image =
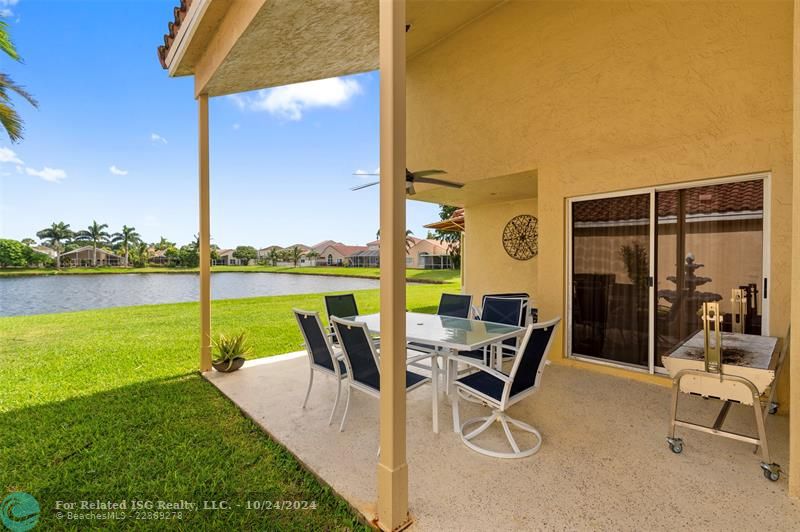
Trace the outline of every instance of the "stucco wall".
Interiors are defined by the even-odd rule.
[[[408,160],[411,167],[442,167],[465,181],[538,169],[539,257],[535,268],[539,281],[532,285],[543,317],[564,316],[565,202],[571,196],[683,182],[764,171],[772,172],[771,211],[770,333],[783,335],[788,325],[791,253],[792,125],[792,0],[772,2],[613,3],[605,2],[509,2],[410,60],[408,67]],[[478,263],[495,252],[496,232],[496,223],[504,223],[510,212],[501,206],[467,209],[466,286],[477,295],[511,279]],[[512,271],[517,278],[531,272],[522,269]],[[564,351],[559,337],[554,356]]]
[[[474,206],[465,208],[465,222],[468,228],[475,228],[475,230],[468,229],[468,241],[463,259],[465,276],[464,292],[472,294],[477,305],[485,293],[526,292],[532,295],[536,304],[536,300],[538,281],[537,258],[521,261],[511,258],[505,251],[502,241],[503,229],[510,219],[521,214],[537,215],[537,201],[534,199]]]
[[[793,235],[792,242],[793,248],[792,284],[791,288],[792,302],[792,327],[795,332],[795,340],[792,344],[790,357],[794,363],[791,368],[791,403],[795,412],[800,411],[800,362],[800,341],[797,340],[800,329],[800,208],[794,208],[792,221]],[[793,148],[794,153],[793,164],[793,199],[795,205],[800,205],[800,0],[794,0],[794,57],[793,126]],[[792,415],[790,421],[790,470],[789,474],[790,494],[796,497],[800,497],[800,416]]]

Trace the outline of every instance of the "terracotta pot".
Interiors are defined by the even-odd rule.
[[[237,370],[241,368],[245,361],[245,359],[241,357],[236,357],[231,360],[218,363],[212,363],[213,368],[220,372],[232,372]]]

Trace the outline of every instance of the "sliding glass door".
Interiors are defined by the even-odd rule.
[[[735,322],[741,322],[740,332],[761,335],[763,306],[762,301],[763,263],[764,182],[756,180],[656,192],[656,201],[658,216],[656,277],[657,281],[656,336],[656,365],[661,366],[661,357],[703,328],[699,313],[704,302],[719,302],[723,320],[723,330],[733,331]],[[745,311],[738,317],[734,302],[734,289],[743,295]]]
[[[650,193],[572,202],[572,306],[571,313],[573,354],[624,364],[647,367],[649,363],[650,281]]]
[[[717,301],[724,316],[723,330],[762,335],[766,281],[764,275],[765,179],[754,179],[684,188],[652,189],[626,195],[578,199],[570,201],[570,347],[572,355],[652,371],[662,371],[661,358],[702,328],[698,313],[705,301]],[[743,299],[741,304],[731,302],[738,296]]]

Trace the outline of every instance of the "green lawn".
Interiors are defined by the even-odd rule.
[[[86,268],[66,268],[59,270],[52,268],[8,268],[0,269],[0,276],[62,275],[101,274],[167,273],[198,273],[198,268],[179,268],[157,267],[135,268],[109,267],[101,267],[93,268]],[[374,278],[379,278],[379,268],[329,267],[310,267],[232,266],[213,266],[212,272],[270,272],[296,274],[306,274]],[[418,282],[444,283],[457,282],[460,278],[460,272],[456,270],[437,270],[407,269],[406,274],[407,280]]]
[[[170,304],[33,316],[0,318],[0,471],[0,490],[29,492],[38,499],[42,508],[41,528],[76,528],[87,523],[57,521],[54,501],[149,499],[154,500],[225,500],[235,505],[251,500],[315,500],[317,510],[250,511],[236,506],[229,510],[185,512],[180,522],[146,521],[136,523],[136,528],[199,530],[323,530],[364,528],[347,505],[300,466],[290,454],[266,436],[197,372],[198,304]],[[297,350],[302,340],[290,311],[293,306],[316,311],[324,308],[320,294],[213,301],[213,332],[247,331],[258,357]],[[434,312],[440,292],[458,290],[458,284],[436,285],[408,285],[408,309]],[[359,306],[365,313],[379,310],[377,290],[355,292]],[[134,523],[108,521],[101,524],[110,528]]]

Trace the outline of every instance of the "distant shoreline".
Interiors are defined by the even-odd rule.
[[[0,269],[0,279],[6,277],[26,277],[51,276],[119,274],[150,274],[159,273],[181,275],[199,275],[199,268],[146,267],[142,268],[108,267],[88,268],[64,268],[60,270],[52,268]],[[212,266],[212,273],[281,273],[299,275],[316,275],[349,278],[380,279],[378,268],[320,267],[297,267],[241,266]],[[430,270],[408,269],[406,277],[407,282],[430,284],[446,284],[459,279],[460,272],[456,270]]]

